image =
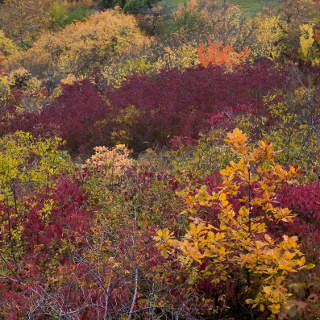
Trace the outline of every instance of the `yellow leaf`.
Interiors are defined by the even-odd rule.
[[[273,313],[271,314],[276,314],[280,313],[281,305],[279,304],[273,304],[269,306],[268,305],[268,309]]]

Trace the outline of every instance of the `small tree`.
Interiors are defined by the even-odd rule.
[[[4,3],[0,5],[1,14],[0,21],[0,25],[8,36],[18,42],[20,46],[24,47],[30,45],[30,42],[33,41],[38,34],[49,25],[50,19],[50,15],[49,10],[53,0],[4,0]]]
[[[287,170],[276,163],[272,145],[261,140],[256,148],[249,147],[247,143],[247,137],[240,129],[235,129],[225,141],[230,145],[232,151],[241,159],[237,162],[231,161],[228,167],[220,171],[223,181],[217,192],[209,193],[204,186],[194,195],[185,195],[185,200],[191,213],[196,214],[202,206],[206,207],[219,208],[215,223],[209,223],[197,217],[192,217],[186,233],[181,239],[175,238],[173,233],[166,229],[158,231],[155,239],[159,241],[158,246],[164,256],[176,257],[182,267],[189,272],[189,281],[194,284],[203,280],[208,280],[215,284],[220,284],[229,280],[237,282],[246,303],[259,308],[261,312],[268,310],[271,319],[281,312],[281,307],[287,303],[291,295],[288,290],[286,283],[289,274],[311,266],[305,266],[305,258],[299,249],[298,237],[284,235],[279,239],[271,234],[270,225],[291,222],[294,216],[289,209],[276,206],[275,197],[276,191],[284,182],[289,182],[298,175],[295,168],[291,167]]]
[[[201,42],[198,48],[198,51],[200,63],[202,66],[207,67],[210,65],[217,66],[224,66],[230,68],[235,65],[245,62],[248,57],[250,53],[250,49],[246,47],[238,54],[230,44],[222,48],[222,42],[217,42],[209,41],[209,45],[206,49]]]

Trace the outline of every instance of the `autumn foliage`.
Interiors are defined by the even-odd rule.
[[[320,111],[319,106],[320,80],[319,1],[302,0],[268,1],[262,11],[258,2],[237,6],[235,1],[190,0],[177,6],[170,1],[48,0],[42,1],[0,0],[0,320],[142,320],[209,320],[320,320]]]
[[[140,151],[154,145],[167,145],[170,140],[176,136],[183,136],[197,139],[199,133],[207,130],[212,126],[222,123],[230,125],[232,117],[244,114],[268,114],[263,98],[268,92],[285,85],[288,78],[286,71],[278,72],[272,62],[265,60],[261,60],[252,65],[246,64],[232,72],[226,72],[219,66],[208,68],[199,67],[186,70],[183,72],[178,70],[164,71],[155,76],[139,76],[131,78],[119,88],[102,90],[95,84],[89,80],[85,80],[62,86],[62,94],[42,109],[40,113],[23,112],[18,114],[10,120],[9,129],[5,128],[3,130],[23,130],[46,136],[51,134],[63,137],[66,141],[70,152],[90,152],[95,145],[109,145],[113,143],[125,143],[135,150]]]
[[[215,284],[228,281],[242,281],[242,290],[247,290],[249,285],[248,297],[245,302],[263,311],[267,309],[274,315],[279,314],[291,296],[285,283],[288,274],[305,268],[305,259],[299,248],[298,238],[284,235],[279,240],[273,237],[267,223],[277,224],[281,222],[292,223],[294,216],[288,208],[278,208],[273,202],[276,191],[283,183],[289,182],[297,176],[296,170],[292,166],[287,170],[275,163],[274,152],[271,144],[260,141],[258,147],[250,149],[247,143],[247,137],[239,129],[235,129],[226,139],[232,150],[239,158],[238,162],[231,162],[227,168],[220,171],[223,181],[217,192],[208,193],[205,186],[201,187],[195,195],[186,194],[185,199],[192,217],[185,235],[180,239],[175,239],[174,234],[167,229],[158,231],[155,239],[159,241],[159,247],[165,257],[177,253],[177,259],[183,268],[188,269],[188,277],[195,283],[203,279]],[[203,206],[208,207],[217,207],[216,224],[211,224],[193,215]],[[240,204],[233,206],[233,198]],[[235,277],[237,273],[239,280]]]
[[[198,52],[200,63],[203,67],[214,66],[223,66],[231,68],[231,67],[245,62],[248,57],[250,53],[250,49],[248,47],[244,48],[241,52],[237,53],[231,45],[228,45],[222,48],[222,42],[209,41],[207,48],[204,47],[203,43],[199,43]]]

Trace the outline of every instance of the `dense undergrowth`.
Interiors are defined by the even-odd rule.
[[[250,17],[229,1],[191,1],[175,8],[163,2],[135,0],[117,1],[35,1],[2,0],[0,8],[0,319],[67,320],[96,320],[127,319],[238,320],[266,319],[317,320],[320,316],[320,165],[319,161],[320,135],[320,3],[312,0],[282,0]]]

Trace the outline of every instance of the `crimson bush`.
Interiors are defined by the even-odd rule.
[[[95,145],[109,145],[116,142],[125,142],[137,152],[156,145],[164,146],[173,138],[177,136],[194,139],[198,137],[199,133],[205,131],[210,127],[233,118],[237,115],[249,113],[260,114],[267,114],[263,98],[270,91],[284,87],[287,81],[287,74],[281,70],[277,70],[273,62],[263,59],[253,64],[242,65],[233,72],[226,72],[222,67],[196,68],[190,68],[183,72],[178,70],[164,71],[154,76],[137,76],[130,79],[117,89],[99,90],[89,79],[63,86],[63,93],[49,105],[45,106],[40,114],[30,113],[19,114],[11,124],[11,132],[19,129],[39,134],[43,136],[52,135],[60,136],[66,140],[68,149],[74,153],[83,153],[90,152]],[[121,141],[121,135],[124,131],[125,140]],[[120,137],[120,141],[113,138],[115,134]],[[130,116],[127,110],[133,110]]]

